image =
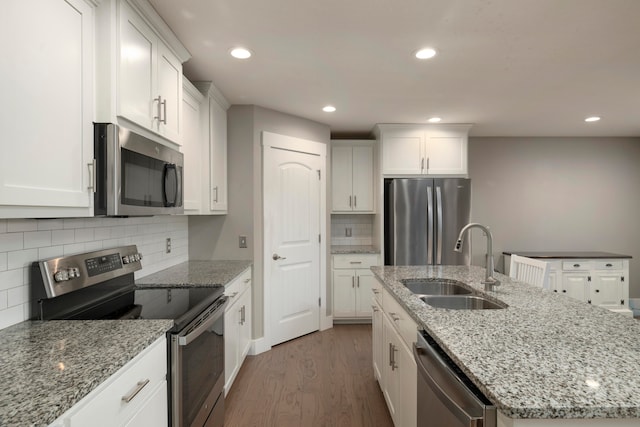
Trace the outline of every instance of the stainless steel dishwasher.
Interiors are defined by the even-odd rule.
[[[416,344],[414,346],[414,356],[416,360],[418,373],[417,384],[417,427],[497,427],[496,408],[491,403],[428,334],[419,330]]]

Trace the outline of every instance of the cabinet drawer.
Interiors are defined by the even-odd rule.
[[[111,426],[120,424],[134,415],[142,406],[149,396],[153,394],[162,383],[166,384],[167,358],[166,360],[167,349],[166,338],[163,337],[155,342],[144,354],[139,355],[117,372],[99,387],[77,404],[78,410],[67,419],[69,427],[82,426]],[[129,402],[124,401],[125,397],[130,398]]]
[[[239,297],[245,290],[251,286],[252,277],[251,272],[251,268],[248,268],[235,279],[228,283],[225,287],[224,295],[230,297],[227,306],[227,310],[232,306]]]
[[[592,261],[593,268],[597,270],[623,270],[623,260],[600,260],[598,261]]]
[[[367,269],[373,266],[378,265],[378,254],[360,254],[358,255],[333,255],[333,269]]]
[[[385,289],[383,289],[383,311],[392,321],[392,323],[407,346],[410,349],[415,342],[418,328],[415,322],[395,298]]]
[[[590,270],[592,267],[591,262],[582,260],[576,260],[574,261],[562,261],[562,267],[563,271],[581,271]]]

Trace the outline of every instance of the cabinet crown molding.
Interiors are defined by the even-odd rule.
[[[193,85],[201,92],[206,96],[209,96],[215,99],[221,107],[222,106],[225,110],[229,109],[230,105],[229,101],[225,98],[221,91],[213,84],[213,82],[202,81],[200,82],[193,82]]]
[[[380,123],[375,125],[373,131],[375,135],[379,135],[382,131],[399,130],[419,130],[423,131],[436,130],[449,130],[468,131],[474,124],[466,123],[452,123],[438,124],[416,123]]]

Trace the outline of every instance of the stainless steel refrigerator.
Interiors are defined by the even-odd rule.
[[[468,264],[470,253],[469,244],[462,253],[454,252],[454,246],[460,230],[469,222],[470,210],[471,181],[469,179],[455,178],[386,178],[384,182],[384,247],[385,265],[461,265]]]

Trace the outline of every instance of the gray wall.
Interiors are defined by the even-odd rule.
[[[228,216],[192,216],[189,220],[189,259],[194,260],[210,260],[249,259],[254,261],[253,280],[253,338],[263,337],[264,326],[263,297],[262,226],[263,222],[262,193],[262,160],[261,131],[266,131],[328,144],[330,139],[330,130],[328,126],[302,118],[252,105],[234,105],[228,111]],[[248,249],[238,249],[238,238],[240,234],[247,236]],[[330,230],[330,218],[327,214],[327,230]]]
[[[490,226],[494,239],[494,251],[497,267],[502,267],[502,250],[604,251],[631,255],[630,270],[630,297],[640,299],[640,227],[637,222],[640,215],[640,138],[469,138],[469,174],[472,180],[472,220]],[[481,233],[473,231],[473,264],[484,265],[485,240]]]

